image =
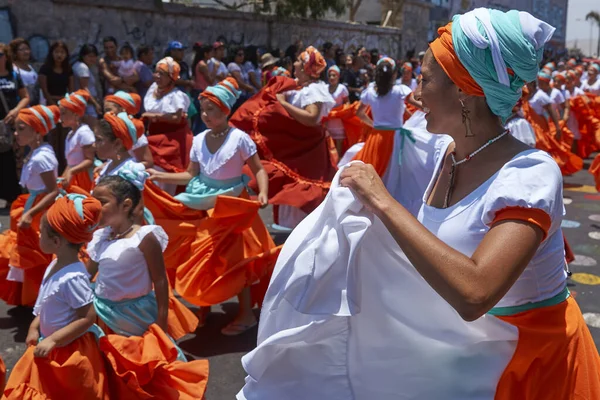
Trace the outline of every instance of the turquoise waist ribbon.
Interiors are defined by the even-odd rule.
[[[553,297],[542,301],[523,304],[518,306],[498,307],[493,308],[487,313],[496,316],[509,316],[535,309],[552,306],[559,304],[567,300],[570,296],[570,292],[566,286],[560,293]]]
[[[223,180],[217,180],[200,174],[193,178],[188,184],[185,192],[175,196],[177,200],[191,208],[199,210],[206,210],[214,208],[217,196],[222,195],[238,197],[246,187],[250,179],[247,175],[242,175],[231,179]]]
[[[47,192],[44,190],[30,190],[29,192],[29,196],[24,206],[24,211],[22,212],[26,212],[29,211],[35,202],[37,196],[41,194]]]
[[[105,335],[104,331],[96,324],[94,324],[88,328],[84,334],[83,334],[69,343],[67,344],[69,344],[76,340],[84,335],[89,332],[94,334],[97,342],[101,337],[105,336]],[[39,343],[45,338],[40,332],[40,336],[38,340],[38,344]]]
[[[374,129],[378,130],[387,131],[399,131],[401,137],[400,144],[400,149],[399,154],[398,165],[402,165],[402,157],[406,139],[409,139],[413,144],[416,143],[416,139],[413,136],[411,131],[401,127],[397,128],[381,126],[374,126]]]
[[[94,307],[99,318],[110,328],[116,333],[123,336],[142,336],[148,329],[150,325],[156,322],[158,315],[158,308],[155,294],[153,291],[146,295],[132,299],[128,299],[121,301],[113,301],[106,299],[95,297],[94,302]],[[169,337],[176,347],[178,352],[177,360],[188,361],[181,350],[176,344],[174,340]]]

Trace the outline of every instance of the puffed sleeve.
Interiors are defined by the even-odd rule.
[[[190,150],[190,161],[198,163],[200,158],[200,156],[199,152],[201,148],[203,140],[204,140],[205,136],[205,132],[202,133],[194,137],[192,146]]]
[[[93,132],[88,125],[83,125],[78,133],[78,137],[79,145],[83,147],[84,146],[86,146],[91,145],[95,143],[95,137]]]
[[[368,88],[361,93],[360,100],[363,104],[368,105],[372,105],[373,95],[373,90],[371,86],[368,87]]]
[[[499,221],[514,220],[526,221],[539,227],[544,233],[544,239],[560,228],[564,210],[562,199],[562,177],[559,167],[547,153],[537,150],[530,150],[507,163],[498,174],[485,196],[486,198],[482,215],[482,222],[490,227]]]
[[[65,303],[66,303],[73,309],[78,309],[93,302],[94,294],[87,277],[80,273],[70,276],[63,284],[61,290],[61,296]]]
[[[249,135],[241,131],[239,146],[240,150],[243,160],[247,160],[255,154],[256,154],[257,150],[256,144],[252,140]]]
[[[53,152],[47,151],[36,154],[33,160],[31,169],[33,173],[38,174],[38,175],[46,172],[53,171],[58,167],[58,162]]]

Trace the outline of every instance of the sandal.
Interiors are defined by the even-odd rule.
[[[236,336],[244,333],[258,325],[258,321],[255,321],[251,324],[233,323],[233,322],[229,324],[221,330],[221,333],[226,336]]]

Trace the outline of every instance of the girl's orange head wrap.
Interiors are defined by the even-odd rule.
[[[127,114],[131,115],[135,115],[139,113],[141,106],[141,98],[138,94],[134,93],[129,93],[122,91],[117,91],[114,95],[110,95],[106,96],[104,100],[108,102],[111,102],[120,106],[124,109]]]
[[[453,82],[457,86],[467,94],[480,97],[485,97],[483,90],[472,77],[460,61],[454,49],[452,37],[452,21],[445,26],[438,29],[438,38],[429,45],[435,58],[438,63]]]
[[[108,122],[111,127],[113,132],[117,138],[120,138],[126,150],[130,150],[137,142],[138,138],[142,136],[144,132],[144,125],[142,121],[129,116],[127,113],[123,112],[117,115],[110,113],[104,113],[104,120]]]
[[[90,98],[89,93],[85,90],[78,90],[75,92],[67,95],[59,101],[59,105],[71,111],[80,116],[84,115],[86,110],[87,104]]]
[[[78,194],[69,194],[63,197],[59,197],[46,213],[46,217],[50,227],[69,242],[75,244],[87,243],[92,239],[93,233],[98,224],[102,207],[101,203],[96,198]]]
[[[316,79],[326,67],[327,65],[325,60],[319,51],[312,46],[309,46],[305,51],[300,54],[300,59],[302,60],[304,69],[307,74]]]
[[[17,118],[21,120],[26,124],[30,126],[39,134],[43,136],[56,127],[56,125],[60,118],[60,112],[58,106],[49,106],[37,105],[39,106],[34,106],[20,110]]]

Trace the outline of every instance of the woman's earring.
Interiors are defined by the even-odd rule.
[[[117,157],[117,161],[120,161],[121,159],[121,155],[119,154],[118,153],[116,159]]]
[[[466,132],[465,137],[472,137],[474,136],[471,130],[471,122],[469,114],[470,114],[470,110],[466,107],[463,100],[459,99],[462,108],[461,112],[462,116],[462,121],[463,125],[465,125]]]

